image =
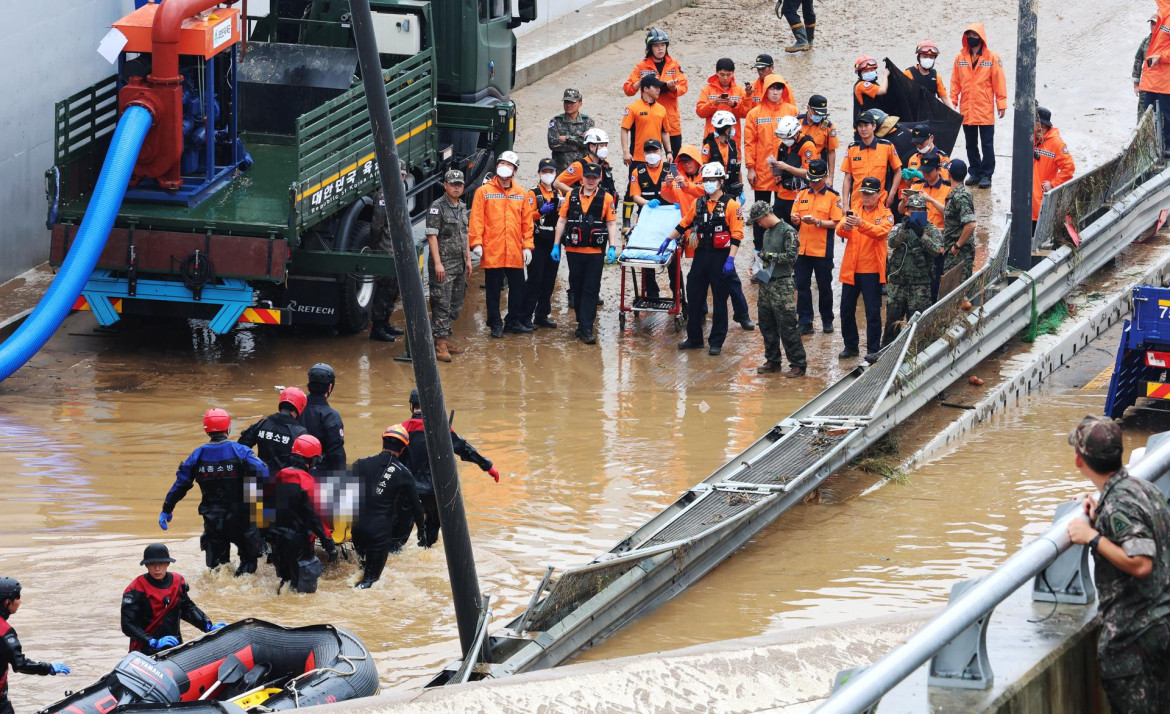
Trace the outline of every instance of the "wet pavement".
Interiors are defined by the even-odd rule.
[[[316,595],[276,594],[272,570],[240,580],[202,568],[195,493],[178,508],[170,531],[161,535],[154,521],[177,464],[203,440],[199,416],[213,405],[232,412],[235,432],[274,410],[277,386],[301,384],[309,364],[331,362],[339,377],[334,403],[344,416],[350,460],[377,452],[383,427],[407,417],[406,398],[414,379],[409,365],[392,360],[403,348],[356,337],[247,327],[218,340],[197,324],[136,322],[112,332],[94,330],[92,316],[76,313],[30,364],[0,386],[0,446],[9,457],[0,504],[0,572],[21,578],[25,602],[14,622],[31,657],[67,661],[75,670],[69,679],[14,676],[11,695],[19,711],[42,705],[105,674],[126,648],[117,620],[120,591],[136,575],[142,546],[161,537],[173,548],[196,601],[216,620],[255,616],[287,624],[330,622],[358,632],[375,653],[385,688],[416,685],[458,652],[442,551],[410,548],[390,561],[384,580],[370,591],[353,592],[354,564],[330,566]],[[463,465],[464,491],[483,589],[492,594],[497,623],[519,613],[547,564],[570,566],[589,561],[853,366],[836,360],[840,334],[809,336],[810,376],[796,381],[753,374],[763,355],[759,333],[732,328],[722,357],[676,351],[673,324],[664,316],[647,316],[620,331],[617,316],[619,272],[607,268],[598,347],[574,343],[561,282],[553,306],[560,330],[488,340],[479,273],[472,277],[467,308],[455,331],[469,353],[440,369],[456,429],[498,465],[504,477],[498,486],[474,467]],[[881,477],[852,471],[831,478],[819,502],[795,509],[699,584],[586,655],[600,658],[942,604],[953,581],[987,571],[1047,524],[1054,505],[1085,488],[1071,467],[1064,433],[1083,413],[1101,410],[1105,392],[1058,381],[963,444],[963,449],[914,471],[909,483],[873,488]],[[758,50],[770,50],[801,98],[822,90],[842,124],[853,56],[862,52],[907,60],[917,39],[898,12],[872,18],[840,0],[818,3],[817,51],[786,58],[777,43],[788,39],[767,2],[702,0],[662,21],[693,85],[684,102],[684,132],[695,136],[700,123],[689,113],[716,57],[733,56],[744,71]],[[1040,64],[1042,92],[1082,169],[1111,155],[1134,123],[1127,67],[1148,9],[1132,7],[1105,29],[1076,21],[1093,11],[1080,1],[1041,4],[1041,47],[1080,45],[1093,71],[1077,70],[1079,92],[1065,91],[1056,55]],[[616,89],[642,51],[639,33],[517,94],[521,181],[530,181],[543,148],[545,119],[556,112],[564,85],[582,88],[589,111],[614,138],[625,97]],[[996,1],[937,7],[930,24],[948,65],[967,20],[983,20],[1011,75],[1013,2]],[[1003,160],[991,202],[979,195],[981,245],[1006,196],[1008,165]],[[1091,377],[1110,360],[1108,344],[1083,371]],[[768,42],[734,28],[753,24],[767,29]],[[1003,121],[999,149],[1006,159],[1008,123]],[[861,46],[855,28],[868,28]]]

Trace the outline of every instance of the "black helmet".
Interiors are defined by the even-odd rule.
[[[409,401],[410,405],[415,406],[421,405],[420,397],[418,389],[414,387],[410,394]]]
[[[317,363],[308,369],[308,380],[309,384],[318,383],[328,385],[335,385],[335,374],[333,369],[328,363]]]
[[[0,576],[0,602],[11,599],[19,599],[21,592],[21,585],[15,578],[4,576]]]
[[[164,544],[156,543],[147,546],[144,550],[144,555],[139,565],[147,565],[152,563],[163,562],[172,563],[176,560],[170,557],[168,547]]]
[[[648,56],[652,45],[662,43],[669,44],[669,38],[666,32],[658,28],[651,28],[647,33],[645,40],[647,54]]]

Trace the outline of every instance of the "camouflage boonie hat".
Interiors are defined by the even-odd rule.
[[[562,102],[577,102],[582,101],[582,96],[579,90],[574,88],[568,88],[564,90]]]
[[[444,176],[444,182],[450,184],[465,184],[465,178],[462,171],[455,169],[449,169]]]
[[[1096,459],[1110,459],[1119,458],[1123,450],[1121,428],[1109,418],[1101,416],[1087,415],[1068,436],[1069,445],[1073,445],[1077,453],[1085,457]]]
[[[772,207],[767,201],[756,201],[750,206],[747,218],[748,222],[754,224],[756,221],[772,212]]]
[[[907,208],[912,211],[917,210],[927,210],[927,204],[925,196],[920,193],[913,193],[908,196],[907,201]]]

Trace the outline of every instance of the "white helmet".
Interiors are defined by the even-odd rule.
[[[733,126],[737,123],[735,117],[730,111],[724,110],[719,110],[714,113],[711,119],[711,124],[713,128],[718,129],[725,127]]]
[[[498,158],[498,162],[505,162],[509,163],[514,167],[518,169],[519,167],[520,160],[517,154],[512,151],[503,151]]]
[[[800,122],[795,116],[785,116],[778,119],[774,132],[776,137],[783,139],[793,138],[799,133],[800,127]]]
[[[583,138],[585,144],[608,144],[609,140],[606,132],[598,128],[590,128],[585,134]]]
[[[711,162],[704,165],[701,170],[701,177],[704,179],[725,179],[727,176],[724,166],[718,162]]]

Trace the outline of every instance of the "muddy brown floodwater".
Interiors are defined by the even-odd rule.
[[[216,340],[196,325],[130,323],[118,332],[95,332],[91,316],[77,313],[30,364],[0,386],[0,445],[6,458],[0,504],[0,570],[24,583],[24,605],[14,621],[32,657],[68,662],[75,672],[69,679],[14,676],[11,695],[19,711],[40,707],[106,673],[126,649],[117,618],[121,590],[138,573],[141,548],[155,539],[168,542],[197,602],[217,621],[256,616],[291,625],[328,622],[355,630],[375,653],[385,688],[414,686],[458,653],[442,550],[408,549],[390,561],[384,579],[370,591],[354,591],[355,564],[329,566],[317,595],[277,594],[272,570],[240,580],[202,568],[196,493],[182,503],[168,533],[159,533],[155,519],[178,463],[203,440],[199,418],[212,405],[230,410],[239,429],[275,409],[276,385],[301,384],[309,364],[327,360],[339,374],[334,404],[345,418],[350,460],[377,452],[383,427],[406,417],[412,371],[393,359],[403,348],[364,339],[246,328]],[[473,467],[461,469],[482,587],[492,594],[498,624],[520,612],[547,563],[562,567],[588,562],[854,365],[837,361],[839,335],[809,336],[810,377],[798,381],[755,376],[763,352],[758,334],[732,329],[722,358],[676,351],[671,323],[653,315],[618,333],[616,270],[607,270],[598,348],[575,344],[560,289],[553,305],[561,330],[487,340],[478,274],[457,332],[470,351],[441,369],[448,407],[456,410],[456,428],[501,468],[499,486]],[[964,443],[960,450],[912,473],[911,483],[873,489],[879,478],[851,473],[829,480],[821,504],[796,508],[699,584],[587,655],[605,657],[941,604],[954,580],[985,572],[1049,522],[1052,506],[1085,488],[1070,467],[1064,435],[1077,417],[1102,408],[1103,393],[1058,384]],[[816,51],[796,58],[782,57],[787,36],[765,2],[702,0],[662,21],[693,86],[682,102],[688,141],[698,138],[693,101],[718,56],[733,56],[744,72],[757,51],[771,51],[803,102],[814,90],[828,94],[838,122],[845,125],[852,59],[863,52],[907,61],[917,39],[938,39],[947,68],[967,21],[988,22],[991,44],[1013,69],[1012,1],[958,2],[907,18],[899,4],[820,2]],[[1129,5],[1104,27],[1086,0],[1041,3],[1041,101],[1050,105],[1082,169],[1114,152],[1133,124],[1128,60],[1144,29],[1146,6]],[[642,51],[640,32],[517,94],[521,180],[530,183],[544,147],[544,127],[566,85],[582,88],[588,110],[614,138],[625,97],[616,89]],[[992,200],[979,195],[983,242],[1007,195],[1010,115],[1000,126],[1000,169]],[[1064,78],[1071,46],[1076,48],[1075,77]]]

